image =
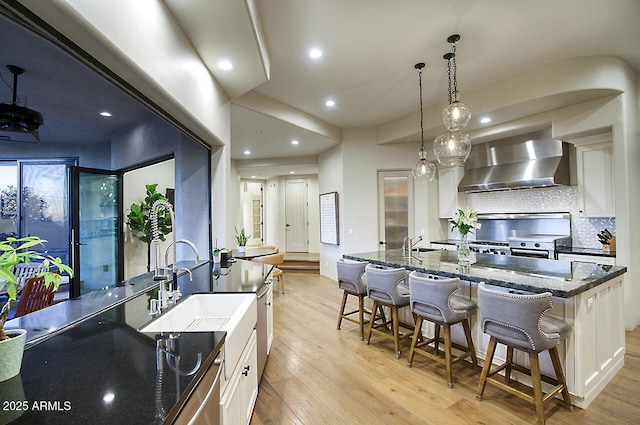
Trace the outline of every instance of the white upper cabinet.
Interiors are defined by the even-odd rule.
[[[439,214],[440,218],[451,218],[460,206],[460,202],[458,190],[458,185],[464,175],[464,167],[460,166],[438,169],[439,206]]]
[[[609,136],[607,141],[577,145],[576,152],[577,177],[579,200],[579,209],[581,217],[615,217],[614,203],[613,158],[612,142]],[[591,140],[602,140],[603,136]]]

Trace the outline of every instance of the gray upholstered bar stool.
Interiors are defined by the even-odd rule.
[[[551,293],[546,293],[530,295],[501,292],[487,288],[483,282],[478,287],[478,300],[481,316],[481,324],[483,331],[491,336],[476,396],[480,401],[485,389],[486,383],[490,383],[510,393],[535,404],[538,424],[545,424],[544,402],[554,397],[557,393],[561,392],[566,407],[571,410],[572,406],[557,348],[558,344],[570,334],[571,327],[564,321],[545,315],[552,307]],[[539,353],[549,350],[556,378],[553,388],[545,395],[542,391],[542,377],[539,362]],[[531,375],[534,396],[510,386],[510,377],[512,369]],[[505,363],[491,371],[492,362],[497,342],[507,346],[507,358]],[[530,370],[512,363],[514,348],[529,354]],[[504,382],[491,377],[503,369],[505,370]],[[552,379],[545,376],[545,382]]]
[[[341,259],[337,261],[337,270],[338,284],[339,288],[343,290],[342,300],[336,329],[340,330],[342,319],[358,324],[360,333],[360,339],[364,340],[364,313],[369,313],[364,306],[364,298],[367,294],[367,287],[364,279],[367,262],[360,262]],[[357,297],[359,306],[358,310],[351,311],[344,313],[349,295]],[[357,320],[349,316],[358,313]]]
[[[412,271],[409,276],[410,300],[411,311],[416,318],[416,323],[411,347],[408,358],[408,367],[412,365],[414,354],[418,353],[444,364],[446,368],[448,388],[453,388],[453,379],[452,364],[471,356],[473,365],[477,367],[477,360],[469,326],[469,316],[476,312],[477,306],[474,301],[459,295],[455,294],[460,288],[460,279],[434,276]],[[467,348],[451,341],[451,326],[458,323],[462,323],[467,344]],[[435,337],[418,343],[421,336],[421,327],[424,319],[435,324]],[[439,355],[438,347],[441,326],[444,334],[444,358]],[[456,357],[452,357],[452,347],[459,349],[463,353]],[[424,350],[432,343],[434,343],[435,352]]]
[[[372,332],[394,341],[394,349],[396,354],[396,358],[399,359],[400,353],[399,343],[401,338],[409,337],[411,334],[400,335],[399,328],[400,323],[398,314],[399,308],[409,306],[409,289],[407,283],[407,277],[405,268],[384,268],[370,264],[365,268],[367,283],[367,289],[368,295],[373,301],[372,312],[376,312],[380,306],[386,306],[390,308],[391,312],[391,321],[386,320],[376,323],[376,315],[372,314],[369,321],[367,336],[367,344],[370,343]],[[387,333],[386,330],[390,323],[392,334]],[[385,331],[381,331],[379,328],[384,326]]]

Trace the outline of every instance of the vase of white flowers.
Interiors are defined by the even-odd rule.
[[[457,251],[458,255],[458,260],[460,264],[468,265],[470,261],[470,250],[468,244],[468,234],[481,227],[481,225],[478,221],[477,216],[477,211],[468,208],[464,210],[458,209],[453,219],[450,221],[451,225],[451,230],[458,229],[460,236],[460,243]]]

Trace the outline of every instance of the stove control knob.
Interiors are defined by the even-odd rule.
[[[525,242],[521,242],[520,245],[521,247],[525,247],[526,245],[526,243]]]
[[[540,245],[539,243],[535,243],[534,245],[537,249],[538,247],[539,249]]]
[[[506,255],[506,252],[502,251],[501,253],[500,251],[500,255]]]

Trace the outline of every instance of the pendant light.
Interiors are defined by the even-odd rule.
[[[456,44],[460,38],[458,34],[449,36],[447,40],[451,45],[451,51],[443,56],[447,62],[448,88],[448,96],[449,104],[443,111],[443,122],[448,130],[434,140],[434,153],[439,164],[443,166],[452,166],[463,165],[469,155],[471,148],[471,141],[470,136],[462,131],[468,124],[471,117],[471,113],[468,107],[460,101],[460,96],[457,87]]]
[[[419,80],[420,115],[421,141],[421,145],[419,151],[419,159],[412,168],[412,173],[415,180],[422,181],[432,181],[435,176],[436,168],[435,164],[427,160],[427,155],[424,144],[424,135],[422,89],[422,70],[426,65],[423,63],[417,63],[414,68],[418,70]]]

